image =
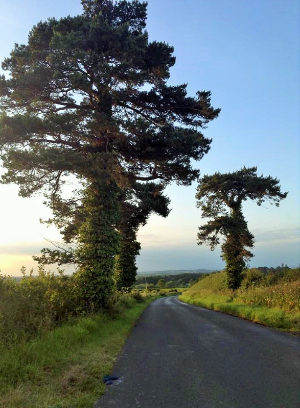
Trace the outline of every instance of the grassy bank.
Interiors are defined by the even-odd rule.
[[[44,334],[40,337],[6,349],[1,349],[0,368],[0,408],[7,408],[72,408],[86,408],[91,407],[104,391],[105,387],[102,381],[104,375],[109,374],[116,359],[128,335],[143,311],[154,298],[147,298],[144,302],[131,298],[110,315],[96,315],[89,317],[78,318]]]
[[[287,331],[296,332],[300,332],[300,270],[299,269],[290,269],[278,275],[274,274],[264,275],[259,270],[251,269],[246,272],[240,289],[234,292],[226,288],[226,276],[225,272],[213,274],[199,281],[179,297],[184,302],[229,314],[247,319],[257,323]]]

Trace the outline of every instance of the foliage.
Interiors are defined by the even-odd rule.
[[[133,299],[134,299],[138,302],[144,302],[144,297],[142,296],[140,292],[137,291],[133,291],[131,295]]]
[[[41,338],[37,338],[27,343],[17,344],[10,349],[1,349],[0,370],[0,407],[5,408],[9,407],[14,408],[28,407],[33,408],[66,407],[91,407],[106,389],[102,381],[103,376],[111,372],[116,358],[123,346],[128,335],[142,312],[153,299],[149,298],[143,303],[138,303],[132,299],[128,302],[122,304],[121,314],[115,314],[112,320],[107,314],[99,314],[91,316],[81,317],[63,325],[46,334]]]
[[[27,45],[16,45],[9,58],[4,59],[2,67],[9,75],[0,77],[0,140],[1,158],[7,171],[2,177],[2,183],[18,183],[20,195],[26,197],[44,191],[47,204],[54,212],[53,221],[62,232],[66,242],[78,239],[81,247],[77,254],[83,278],[83,292],[92,293],[92,301],[95,307],[104,306],[111,291],[112,271],[112,260],[117,254],[116,238],[113,233],[117,208],[110,207],[107,217],[101,228],[108,237],[100,250],[95,231],[91,226],[93,215],[97,225],[99,218],[94,210],[87,218],[88,210],[81,207],[94,200],[94,206],[105,188],[114,184],[122,191],[135,190],[135,182],[155,181],[164,185],[173,181],[186,186],[198,177],[200,171],[192,168],[192,160],[199,160],[209,151],[211,140],[204,137],[200,130],[218,116],[220,110],[212,108],[210,91],[197,92],[195,97],[187,96],[187,85],[167,85],[171,68],[175,63],[172,47],[163,42],[149,42],[146,26],[146,3],[136,1],[82,0],[83,11],[81,15],[59,19],[51,18],[34,26],[30,33]],[[46,249],[41,258],[42,263],[52,260],[74,262],[73,253],[61,254]],[[63,198],[63,186],[69,175],[76,177],[79,186],[70,199]],[[138,250],[138,244],[132,247],[131,259],[124,260],[124,254],[128,248],[123,235],[123,246],[126,250],[120,253],[119,261],[124,266],[131,263]],[[98,250],[108,254],[107,264],[97,256]],[[108,287],[101,296],[99,290],[106,278]],[[96,293],[102,300],[95,302]],[[107,246],[110,240],[114,241],[112,247]],[[101,277],[93,280],[98,271]],[[94,191],[97,184],[99,191]]]
[[[18,281],[14,278],[0,275],[0,351],[5,348],[10,348],[22,343],[41,336],[59,326],[72,321],[77,318],[82,316],[91,315],[92,308],[89,300],[84,305],[82,299],[82,284],[78,287],[78,280],[83,278],[83,276],[74,275],[70,276],[64,275],[62,270],[58,269],[58,273],[47,272],[43,266],[39,266],[38,275],[34,276],[31,270],[29,274],[26,273],[26,269],[22,267],[23,277]],[[132,306],[137,302],[142,303],[146,301],[148,296],[135,291],[124,295],[118,292],[113,292],[110,297],[105,311],[111,316],[116,317],[126,309]]]
[[[94,311],[103,307],[107,308],[114,288],[113,271],[114,271],[115,255],[118,251],[119,237],[115,227],[119,220],[120,213],[118,203],[118,188],[115,183],[107,181],[107,184],[101,183],[93,183],[89,188],[83,201],[85,220],[79,231],[79,236],[78,240],[80,245],[76,252],[79,269],[75,275],[76,285],[80,299],[84,302],[84,310]]]
[[[120,233],[120,248],[115,267],[115,278],[118,291],[125,287],[130,287],[135,283],[137,268],[135,263],[136,257],[139,253],[141,247],[139,242],[137,242],[136,237],[138,229],[141,225],[145,225],[151,213],[155,213],[164,217],[169,214],[169,210],[168,206],[170,201],[163,193],[164,186],[153,183],[141,184],[143,183],[134,183],[134,189],[128,189],[123,195],[121,202],[121,220],[118,225],[118,229]]]
[[[159,279],[157,283],[157,286],[161,289],[165,288],[166,283],[165,280],[166,279]]]
[[[266,274],[259,272],[260,267],[259,268],[247,269],[243,276],[241,288],[236,291],[227,289],[226,271],[210,275],[197,283],[192,287],[183,293],[180,299],[189,303],[238,316],[260,323],[270,326],[295,331],[300,331],[300,269],[281,268],[265,268]],[[277,269],[277,273],[273,272]]]
[[[157,284],[160,279],[164,279],[166,283],[166,287],[188,287],[191,280],[198,280],[204,278],[209,274],[197,273],[182,273],[175,275],[162,275],[164,276],[159,275],[147,276],[145,279],[145,276],[138,275],[134,287],[139,288],[146,288],[146,281],[147,283],[148,289],[155,288]],[[171,281],[171,286],[169,286]]]
[[[241,287],[245,289],[247,289],[251,286],[255,286],[259,285],[264,277],[264,275],[259,269],[255,268],[250,268],[252,269],[247,269],[243,275],[243,278]]]
[[[242,203],[248,199],[254,200],[259,206],[266,200],[279,206],[280,201],[286,197],[288,193],[282,193],[277,179],[271,177],[257,176],[257,167],[248,168],[244,167],[241,170],[231,173],[222,174],[218,172],[211,176],[205,175],[200,180],[196,195],[197,205],[202,211],[202,218],[212,218],[206,224],[199,227],[198,240],[199,245],[207,243],[213,251],[220,242],[220,235],[224,236],[225,240],[221,247],[222,249],[222,258],[226,261],[227,281],[229,289],[236,289],[240,287],[242,279],[242,274],[247,262],[253,255],[247,248],[252,248],[254,245],[254,237],[249,231],[245,220],[242,213]]]
[[[17,342],[30,339],[67,321],[70,317],[78,315],[80,311],[78,306],[79,302],[75,288],[75,283],[73,277],[65,276],[60,269],[58,275],[48,272],[40,265],[37,277],[33,277],[32,274],[26,275],[25,267],[23,270],[25,276],[18,282],[13,278],[4,276],[0,276],[0,349],[2,345],[10,347]]]
[[[247,290],[240,289],[238,296],[238,301],[246,304],[263,306],[270,308],[276,308],[287,311],[296,311],[300,312],[300,280],[292,282],[286,283],[281,283],[267,287],[255,287],[253,286]]]

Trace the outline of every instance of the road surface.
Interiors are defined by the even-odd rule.
[[[112,385],[107,386],[107,390],[100,400],[96,402],[94,408],[178,408],[300,408],[300,338],[252,323],[235,317],[182,303],[175,297],[158,299],[147,308],[128,340],[113,370],[113,374],[121,378]]]

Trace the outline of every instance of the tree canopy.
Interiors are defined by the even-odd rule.
[[[115,255],[119,252],[120,236],[114,232],[122,222],[120,199],[124,201],[123,212],[127,201],[126,190],[138,200],[139,190],[137,182],[155,182],[163,186],[172,181],[186,186],[198,177],[199,171],[192,166],[192,160],[200,160],[209,150],[211,141],[202,134],[201,129],[218,116],[220,110],[212,108],[210,91],[198,91],[194,97],[187,96],[187,84],[172,86],[167,84],[170,74],[170,69],[175,63],[172,47],[163,42],[149,42],[146,27],[146,3],[137,1],[82,0],[83,13],[75,17],[51,18],[34,26],[30,33],[26,45],[16,45],[10,56],[3,61],[2,68],[9,74],[0,78],[0,140],[1,156],[6,172],[2,178],[2,183],[18,183],[20,195],[27,197],[42,191],[46,197],[46,201],[54,213],[53,222],[63,229],[64,237],[68,240],[75,236],[79,246],[77,256],[81,270],[77,276],[98,276],[99,285],[91,297],[100,298],[104,286],[112,286],[112,273]],[[62,198],[63,185],[69,175],[74,175],[83,186],[67,202]],[[103,239],[103,234],[112,239],[110,248],[104,248],[110,242]],[[105,200],[108,196],[109,206]]]
[[[199,245],[207,243],[213,251],[220,242],[220,237],[223,236],[225,240],[222,245],[222,257],[226,262],[226,266],[229,288],[234,289],[239,288],[242,278],[242,273],[247,261],[254,255],[246,248],[252,248],[254,245],[254,236],[250,233],[242,212],[242,203],[248,199],[255,201],[260,206],[265,200],[278,206],[281,200],[287,196],[287,192],[282,193],[279,184],[279,180],[270,176],[258,176],[256,167],[248,168],[244,167],[240,170],[235,172],[222,174],[218,172],[210,176],[206,175],[201,178],[196,195],[197,205],[202,211],[202,218],[212,218],[207,223],[199,227],[198,240]]]
[[[29,195],[44,186],[54,194],[58,191],[62,176],[71,172],[88,180],[97,178],[106,171],[122,186],[132,180],[172,180],[188,185],[199,173],[191,167],[190,159],[200,159],[209,149],[210,141],[198,130],[220,113],[210,106],[210,92],[198,92],[196,97],[187,97],[186,85],[168,86],[169,70],[174,64],[173,48],[164,43],[149,42],[145,29],[146,3],[124,1],[116,2],[103,1],[83,1],[84,12],[81,16],[52,19],[38,23],[29,34],[28,45],[16,45],[9,58],[5,59],[2,68],[10,73],[10,78],[1,77],[0,88],[2,114],[0,124],[4,165],[8,170],[4,182],[17,182],[20,186],[22,195]]]

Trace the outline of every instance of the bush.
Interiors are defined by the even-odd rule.
[[[142,296],[140,292],[136,291],[135,291],[131,293],[131,297],[138,302],[141,303],[145,301],[144,297]]]
[[[112,318],[116,318],[123,314],[125,310],[130,309],[136,302],[132,296],[133,295],[129,294],[116,293],[114,297],[111,300],[109,307],[106,311],[107,314]]]
[[[109,307],[106,312],[107,312],[110,317],[115,318],[116,318],[123,314],[126,309],[129,309],[138,303],[142,303],[145,302],[146,297],[141,295],[140,291],[134,290],[130,293],[124,294],[125,293],[117,292],[115,293],[114,297],[112,297]]]
[[[284,274],[282,278],[282,281],[285,282],[292,282],[300,280],[300,268],[296,268],[294,269],[287,269]]]
[[[264,278],[264,274],[259,270],[255,268],[250,268],[252,269],[247,269],[244,273],[244,275],[241,286],[242,287],[246,289],[249,287],[259,285],[263,278]]]
[[[24,277],[18,282],[10,277],[0,276],[0,341],[4,346],[9,347],[15,343],[32,338],[42,332],[53,328],[68,320],[72,316],[79,314],[78,303],[73,277],[63,275],[62,271],[58,269],[59,275],[57,276],[53,273],[47,272],[41,266],[37,277],[33,277],[31,272],[28,276],[23,268]]]
[[[280,283],[285,283],[289,282],[298,281],[300,280],[300,268],[290,269],[291,268],[287,268],[285,269],[281,269],[272,271],[266,274],[265,275],[263,280],[262,281],[262,286],[272,286],[276,285]]]

